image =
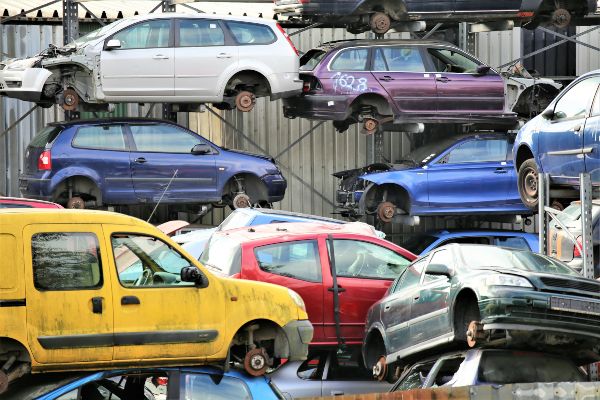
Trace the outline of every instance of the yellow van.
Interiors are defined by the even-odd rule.
[[[302,298],[294,291],[276,285],[217,277],[182,250],[169,238],[151,225],[138,219],[111,212],[77,210],[5,209],[0,212],[0,388],[6,388],[10,381],[28,372],[79,370],[132,366],[173,366],[238,360],[252,375],[261,375],[276,358],[305,359],[313,333]]]

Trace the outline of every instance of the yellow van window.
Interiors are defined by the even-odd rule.
[[[17,250],[16,238],[12,235],[8,234],[0,234],[0,253],[3,257],[0,261],[0,289],[13,289],[16,285],[17,276],[16,265],[18,265],[16,252]]]
[[[54,232],[52,233],[39,233],[32,236],[32,261],[35,287],[41,290],[60,290],[97,288],[102,286],[102,280],[99,243],[94,233],[80,233]]]

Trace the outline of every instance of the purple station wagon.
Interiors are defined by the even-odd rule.
[[[336,128],[342,132],[351,124],[362,121],[364,133],[373,133],[384,123],[404,124],[425,123],[468,123],[510,126],[515,124],[517,115],[505,110],[504,80],[498,73],[472,56],[446,42],[418,40],[353,40],[340,42],[332,42],[308,51],[301,59],[300,75],[304,82],[303,94],[284,100],[284,115],[290,118],[299,117],[320,120],[333,120]]]

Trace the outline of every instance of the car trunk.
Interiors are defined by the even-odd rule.
[[[49,150],[53,142],[61,131],[63,129],[58,126],[47,126],[35,136],[26,149],[25,170],[25,175],[35,175],[38,171],[38,161],[40,156],[45,150]]]

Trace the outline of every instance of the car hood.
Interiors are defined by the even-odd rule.
[[[362,176],[364,179],[364,175],[374,175],[378,173],[391,171],[394,170],[404,170],[413,168],[414,166],[406,164],[378,163],[373,163],[375,164],[370,164],[364,167],[340,171],[336,172],[332,174],[335,178],[344,179]]]
[[[275,165],[275,160],[273,157],[256,153],[249,152],[240,150],[236,150],[227,148],[222,148],[222,149],[232,153],[240,154],[252,157],[263,159],[271,162]]]

